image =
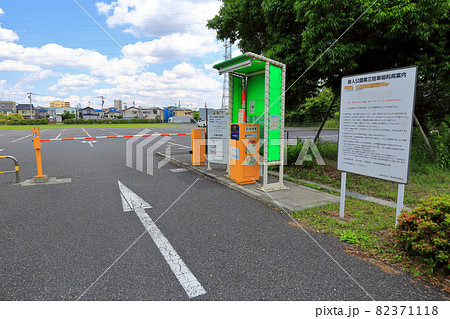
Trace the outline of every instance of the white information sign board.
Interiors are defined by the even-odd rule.
[[[409,161],[417,74],[417,67],[408,67],[365,74],[342,77],[341,88],[340,117],[339,128],[338,159],[338,170],[382,179],[404,184],[408,182]]]
[[[228,157],[230,129],[228,110],[208,110],[207,115],[208,158],[208,161],[212,163],[228,164]]]

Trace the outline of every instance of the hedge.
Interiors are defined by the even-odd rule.
[[[62,122],[65,124],[121,124],[140,123],[161,123],[161,119],[67,119]]]

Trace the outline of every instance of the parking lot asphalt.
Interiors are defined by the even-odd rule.
[[[68,183],[28,186],[13,184],[13,174],[0,176],[0,300],[305,300],[442,300],[450,296],[436,288],[427,286],[392,267],[381,267],[347,253],[349,246],[332,237],[299,227],[285,214],[226,187],[166,162],[146,150],[164,150],[169,144],[176,152],[187,152],[190,142],[190,136],[178,136],[158,145],[162,138],[156,138],[147,144],[142,138],[133,143],[131,168],[126,165],[126,139],[98,140],[91,144],[80,141],[42,142],[43,173],[51,177],[71,179]],[[36,174],[35,157],[29,130],[1,130],[0,135],[0,155],[13,155],[19,160],[21,180],[30,179]],[[42,138],[137,134],[145,128],[91,128],[42,129]],[[168,262],[167,251],[175,252],[205,290],[191,299]],[[170,243],[166,251],[158,248],[161,234],[156,240],[148,234],[137,211],[143,211],[153,220],[164,238]],[[152,207],[146,208],[125,209],[120,183]],[[152,133],[173,133],[190,132],[188,127],[150,128]],[[142,171],[136,170],[137,146],[140,142],[143,152]],[[12,164],[3,159],[0,163],[0,170]],[[148,166],[154,167],[149,174]]]

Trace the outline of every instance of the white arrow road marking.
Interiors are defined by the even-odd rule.
[[[94,147],[93,143],[96,143],[96,141],[83,141],[80,143],[87,143],[92,147]]]
[[[150,204],[149,204],[133,192],[118,180],[123,209],[125,212],[134,211],[155,243],[174,274],[184,289],[190,299],[191,298],[207,293],[202,286],[163,234],[145,211],[146,208],[152,208]]]
[[[0,152],[4,150],[5,149],[0,149]]]

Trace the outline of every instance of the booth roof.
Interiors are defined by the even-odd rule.
[[[234,72],[244,73],[242,74],[252,73],[257,71],[264,70],[265,66],[265,62],[255,58],[249,57],[247,56],[247,52],[243,54],[228,60],[216,64],[212,67],[220,71],[222,69],[247,61],[252,61],[252,64],[249,66],[245,66],[241,68],[237,69],[233,69]]]

